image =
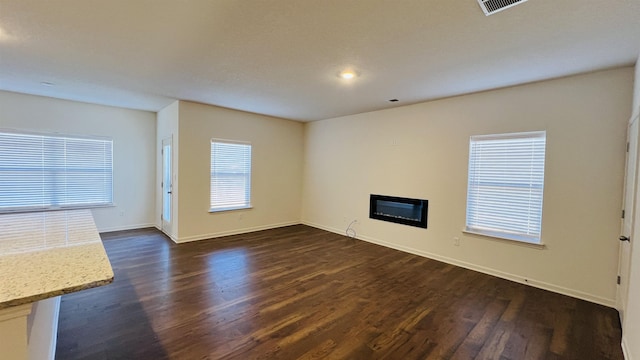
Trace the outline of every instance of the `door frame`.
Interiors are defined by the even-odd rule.
[[[161,140],[161,163],[162,165],[161,174],[161,231],[162,231],[169,236],[171,236],[173,228],[174,212],[174,200],[173,193],[174,173],[173,169],[174,165],[173,153],[173,136],[170,136]],[[165,191],[169,191],[169,212],[168,221],[166,221],[165,214]],[[166,168],[165,155],[165,147],[169,146],[169,169]],[[167,169],[169,172],[169,184],[167,188],[165,185]]]
[[[621,235],[629,237],[631,240],[627,243],[622,241],[618,241],[619,246],[618,269],[617,273],[620,279],[619,283],[616,287],[616,308],[618,309],[621,321],[624,321],[624,315],[628,305],[629,282],[632,265],[632,248],[634,240],[635,226],[636,211],[640,211],[637,207],[638,203],[638,181],[640,158],[640,144],[637,143],[640,139],[640,119],[637,114],[629,120],[627,127],[627,142],[628,150],[626,155],[624,184],[623,193],[623,204],[624,218],[621,219]],[[628,174],[629,160],[633,155],[635,169],[633,176],[633,183],[629,189],[632,193],[631,203],[627,205]],[[630,222],[628,234],[625,230],[625,221]],[[635,144],[635,149],[629,147],[633,140]],[[634,131],[633,129],[634,123],[636,126]],[[635,154],[630,153],[635,150]],[[624,268],[625,261],[627,266]]]

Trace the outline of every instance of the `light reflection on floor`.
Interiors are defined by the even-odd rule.
[[[242,248],[237,248],[233,249],[227,249],[211,253],[207,257],[208,270],[207,275],[211,284],[209,289],[209,293],[214,301],[218,303],[242,297],[251,292],[252,288],[249,275],[251,272],[251,264],[248,258],[246,249]]]

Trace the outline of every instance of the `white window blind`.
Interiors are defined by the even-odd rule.
[[[6,131],[0,131],[0,212],[42,210],[112,205],[113,199],[112,152],[113,140],[52,135],[29,134]]]
[[[466,231],[531,243],[540,243],[542,212],[546,131],[524,133],[472,136],[470,142],[467,206]]]
[[[251,198],[251,152],[252,148],[251,144],[239,142],[235,142],[214,139],[211,143],[211,176],[210,199],[210,211],[220,211],[247,208],[251,207],[250,196]]]

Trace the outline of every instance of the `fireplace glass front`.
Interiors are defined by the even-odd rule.
[[[370,218],[397,223],[424,228],[427,228],[428,200],[407,198],[372,194],[370,197]]]

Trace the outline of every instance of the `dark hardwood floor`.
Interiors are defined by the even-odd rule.
[[[56,359],[404,359],[623,359],[620,347],[621,332],[616,310],[512,282],[305,226],[299,225],[283,228],[177,245],[154,229],[102,234],[115,274],[115,281],[111,285],[62,296]]]

